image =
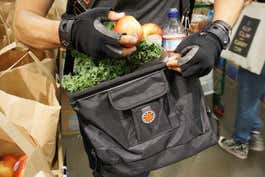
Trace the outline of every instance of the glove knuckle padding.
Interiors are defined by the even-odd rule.
[[[119,42],[121,36],[122,35],[106,28],[101,22],[101,18],[97,18],[93,23],[93,25],[95,29],[99,35],[100,37],[103,41],[105,43],[117,46],[121,46]]]
[[[188,63],[182,66],[181,67],[182,71],[182,75],[185,77],[199,77],[204,75],[210,72],[214,65],[215,60],[220,54],[222,48],[218,40],[213,34],[197,32],[191,35],[181,42],[179,46],[177,47],[176,51],[184,54],[185,56],[185,49],[189,46],[195,45],[199,46],[199,50],[197,52]]]
[[[187,63],[181,66],[181,70],[184,71],[193,66],[194,65],[198,64],[199,60],[198,62],[198,57],[195,57],[199,54],[196,54],[193,58],[192,60],[191,60]]]
[[[72,44],[75,49],[86,54],[91,56],[95,58],[106,54],[112,57],[120,56],[120,51],[121,45],[119,44],[119,40],[121,35],[117,33],[106,28],[102,22],[108,20],[108,15],[110,8],[96,8],[87,11],[75,17],[75,21],[73,25],[71,35],[72,33]],[[114,50],[110,49],[105,46],[108,45],[115,46]]]
[[[122,57],[122,47],[116,47],[108,45],[105,45],[104,48],[105,53],[110,56],[113,56],[114,58],[118,58]]]
[[[93,8],[95,9],[91,9],[77,16],[79,18],[86,18],[95,19],[99,17],[108,17],[108,15],[110,8]]]

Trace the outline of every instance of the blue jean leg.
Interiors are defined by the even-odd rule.
[[[235,131],[233,136],[234,140],[240,143],[244,143],[250,140],[251,136],[250,133],[254,130],[258,130],[262,128],[263,124],[260,118],[260,97],[265,90],[265,68],[264,66],[261,75],[257,75],[246,70],[242,68],[239,69],[238,75],[237,98],[237,107],[235,127]]]

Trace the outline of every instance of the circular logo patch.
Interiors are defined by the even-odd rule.
[[[155,115],[156,116],[154,111],[150,110],[145,112],[142,114],[142,121],[147,124],[148,124],[152,123],[155,119]]]

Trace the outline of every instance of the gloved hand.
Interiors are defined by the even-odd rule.
[[[197,52],[189,62],[181,66],[181,72],[183,77],[200,77],[209,73],[214,66],[214,64],[215,60],[219,58],[222,49],[217,37],[210,33],[200,32],[198,32],[191,35],[181,42],[179,46],[177,47],[176,52],[180,53],[181,56],[184,56],[189,53],[190,47],[191,46],[199,46],[199,50]]]
[[[100,56],[106,54],[111,57],[117,58],[119,57],[128,55],[136,50],[136,47],[128,48],[123,48],[122,44],[128,44],[136,45],[137,41],[137,37],[132,35],[126,35],[120,34],[106,28],[103,24],[104,21],[117,20],[125,15],[122,13],[117,13],[112,11],[108,8],[96,8],[87,11],[77,16],[64,16],[61,21],[59,29],[59,34],[61,43],[63,47],[69,48],[73,48],[79,51],[95,58]]]
[[[200,77],[205,75],[209,73],[214,66],[215,60],[219,58],[221,52],[228,44],[230,40],[229,38],[230,26],[222,21],[218,20],[218,21],[212,23],[206,26],[203,30],[193,34],[184,39],[176,49],[175,52],[179,53],[182,57],[190,54],[191,58],[189,62],[179,67],[184,78],[185,77]],[[194,55],[194,52],[191,57],[190,53],[190,52],[193,47],[200,47]]]

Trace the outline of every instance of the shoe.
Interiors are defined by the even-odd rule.
[[[251,150],[256,151],[264,151],[265,147],[264,148],[264,143],[263,138],[260,132],[256,131],[255,131],[251,132],[250,148]]]
[[[248,154],[249,150],[249,144],[247,143],[243,143],[241,144],[237,143],[232,139],[226,139],[226,138],[221,136],[219,139],[218,143],[220,147],[231,154],[232,154],[237,157],[241,159],[247,159]]]

